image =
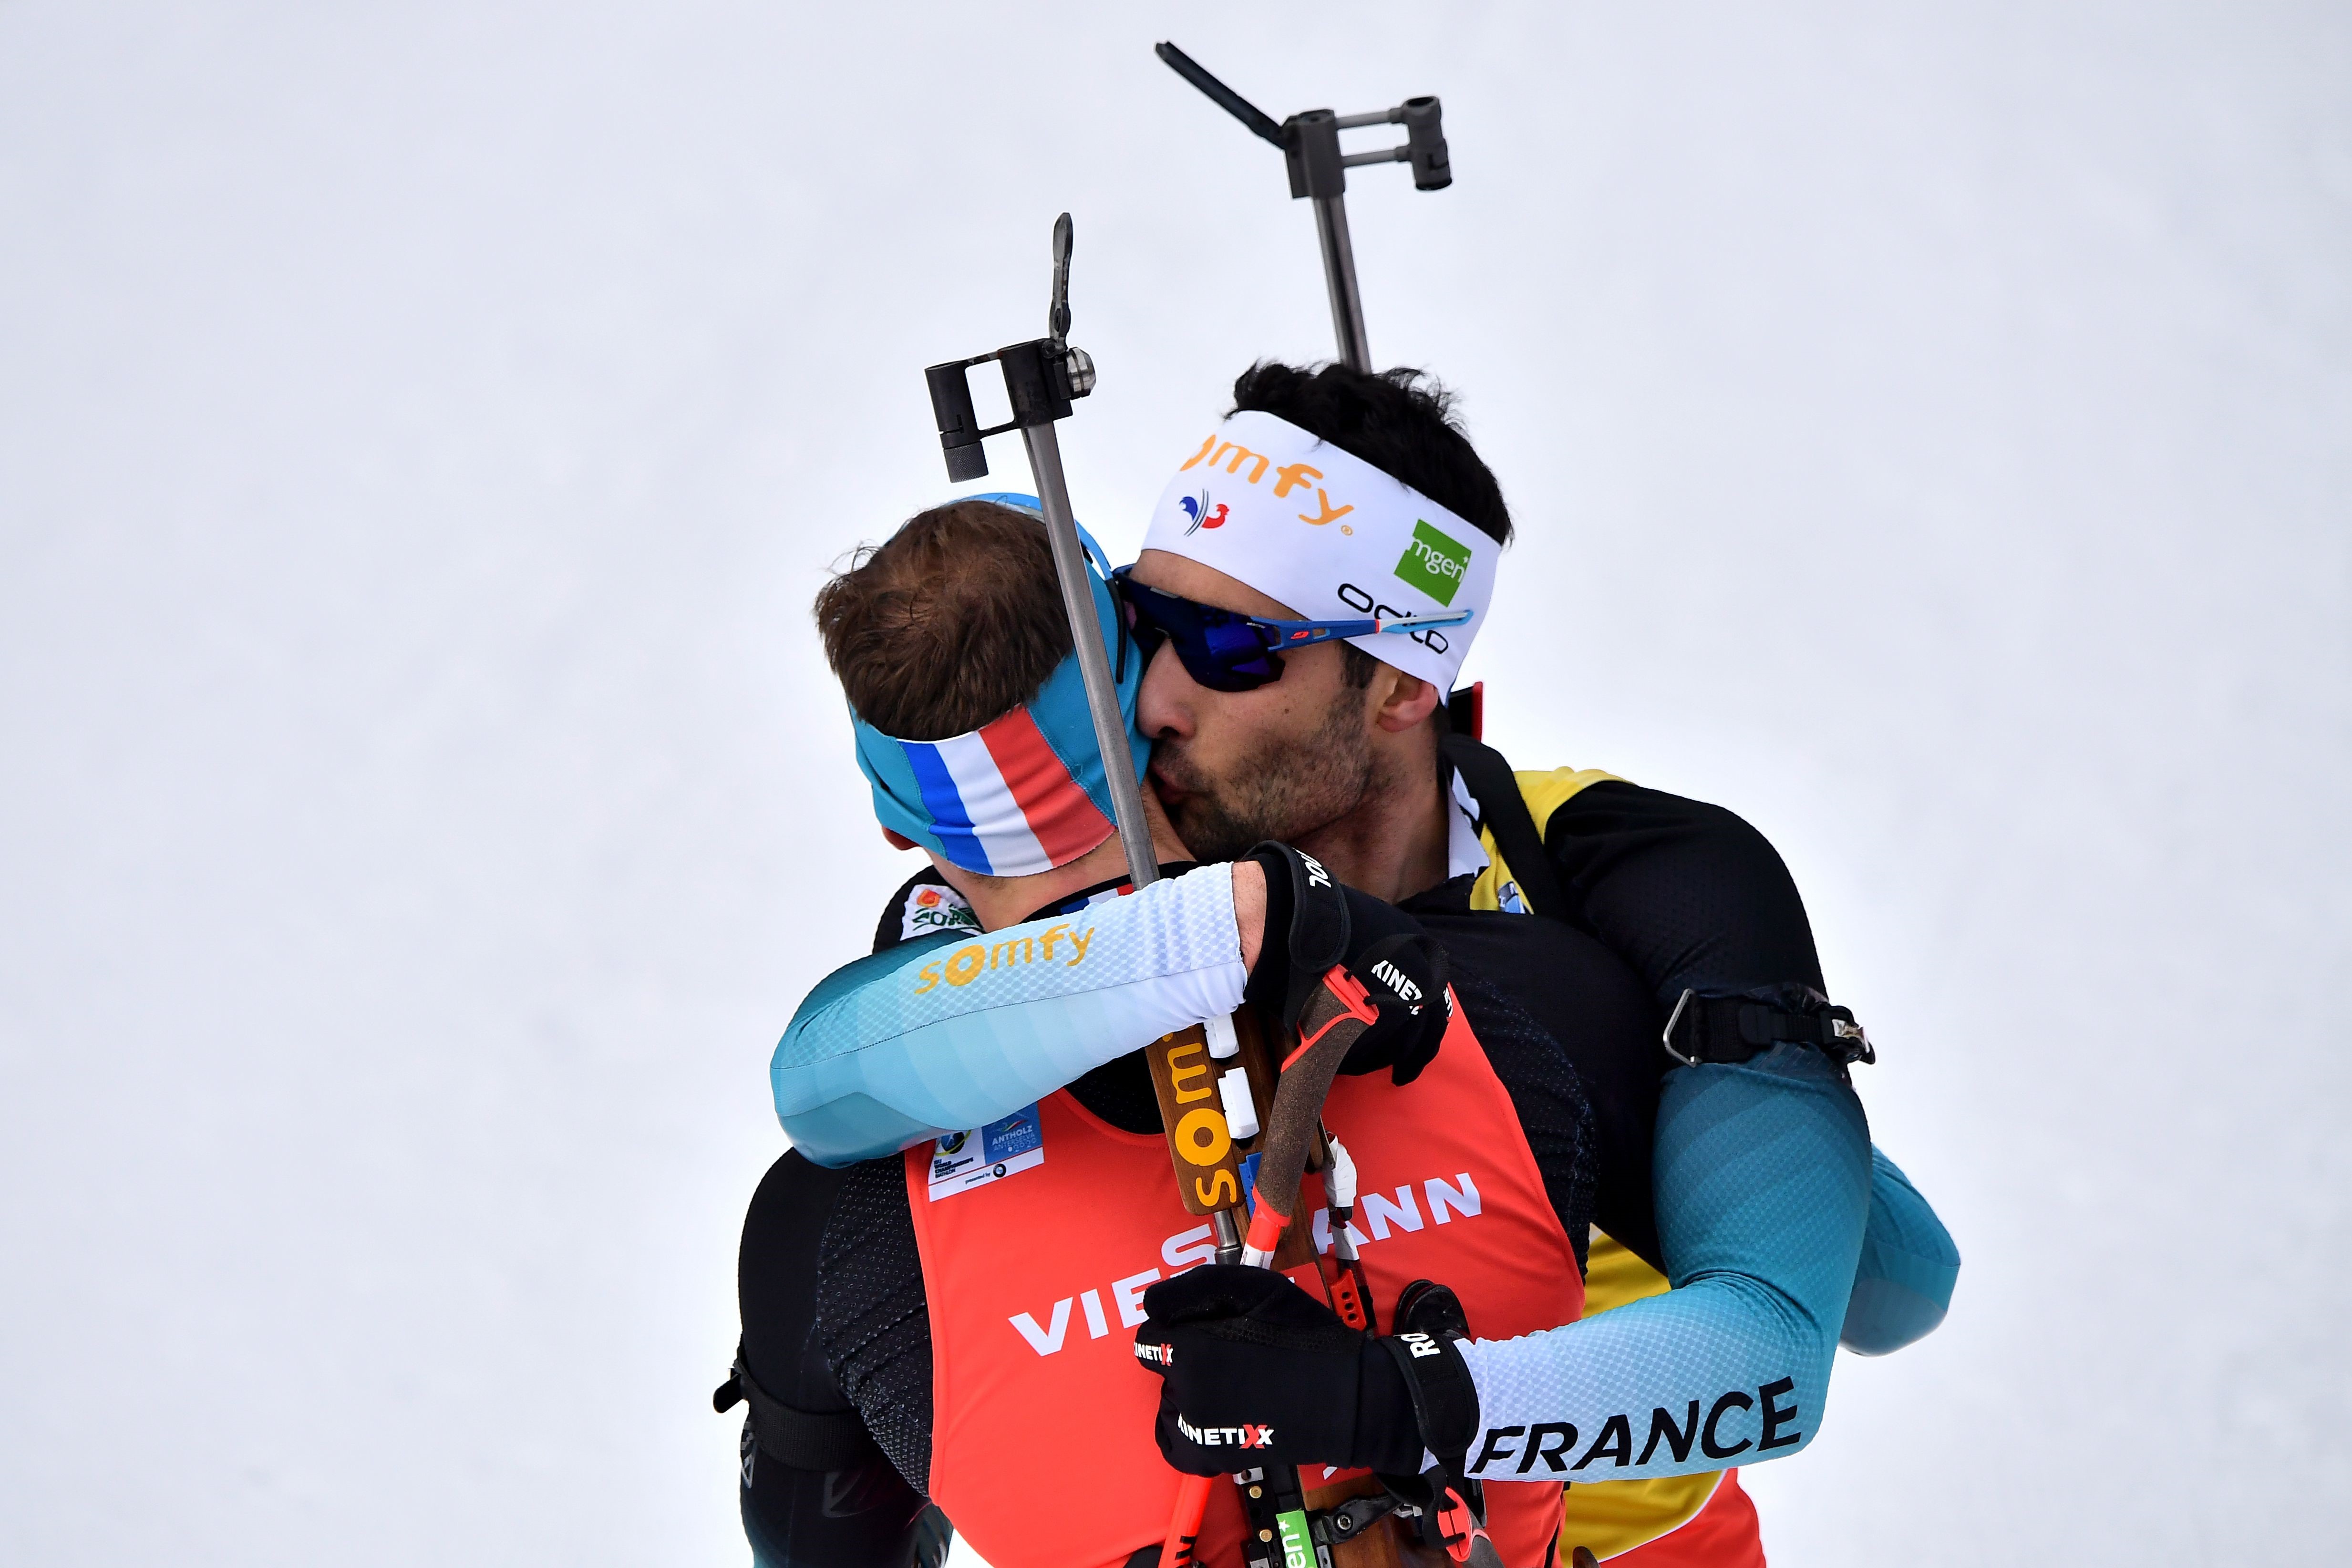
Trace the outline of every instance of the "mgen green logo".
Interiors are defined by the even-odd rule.
[[[1424,521],[1417,520],[1413,534],[1393,574],[1402,581],[1421,591],[1443,605],[1450,605],[1467,571],[1472,550]]]

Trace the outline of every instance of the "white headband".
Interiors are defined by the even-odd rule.
[[[1417,615],[1468,608],[1472,617],[1462,624],[1349,639],[1374,658],[1449,691],[1490,604],[1499,544],[1448,510],[1354,456],[1270,414],[1245,410],[1227,417],[1175,474],[1153,511],[1142,548],[1180,555],[1223,573],[1314,619]]]

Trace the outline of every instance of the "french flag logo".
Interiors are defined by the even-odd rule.
[[[993,876],[1028,876],[1066,862],[1102,843],[1113,826],[1052,748],[1025,706],[1014,709],[971,733],[935,742],[898,741],[909,763],[944,854],[956,865]]]

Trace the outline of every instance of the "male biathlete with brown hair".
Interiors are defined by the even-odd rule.
[[[1152,1442],[1157,1387],[1136,1373],[1129,1342],[1146,1288],[1213,1255],[1209,1231],[1178,1203],[1153,1089],[1139,1051],[1101,1050],[1085,1070],[1040,1055],[1037,1033],[1121,1037],[1139,1019],[1221,1020],[1254,989],[1278,1030],[1290,1009],[1284,939],[1302,921],[1347,928],[1341,952],[1385,1016],[1354,1047],[1322,1111],[1366,1191],[1360,1262],[1387,1328],[1413,1279],[1442,1279],[1474,1323],[1504,1333],[1572,1322],[1581,1303],[1580,1248],[1590,1226],[1589,1108],[1560,1043],[1507,1020],[1492,1042],[1449,1007],[1433,948],[1407,918],[1370,896],[1342,891],[1295,853],[1272,846],[1232,865],[1195,868],[1156,806],[1149,814],[1169,879],[1134,897],[1114,898],[1126,868],[1039,519],[1015,506],[972,499],[922,513],[824,591],[817,614],[886,828],[927,850],[933,867],[903,889],[867,959],[826,984],[888,1040],[872,1053],[892,1081],[877,1100],[842,1081],[762,1183],[746,1222],[741,1262],[742,1352],[729,1390],[752,1403],[742,1454],[744,1521],[759,1562],[882,1565],[937,1550],[937,1503],[996,1568],[1122,1563],[1165,1531],[1178,1482]],[[1304,1441],[1338,1470],[1311,1483],[1327,1490],[1360,1465],[1413,1474],[1423,1447],[1403,1373],[1379,1342],[1346,1332],[1342,1387],[1317,1403],[1326,1449],[1290,1422],[1255,1426],[1264,1460]],[[1581,1028],[1630,1033],[1647,1018],[1639,984],[1596,941],[1574,938],[1559,980],[1585,997]],[[1559,1488],[1499,1488],[1485,1526],[1517,1563],[1538,1558],[1559,1527]],[[1097,596],[1129,716],[1144,663],[1100,574]],[[1238,1564],[1242,1523],[1232,1489],[1213,1493],[1202,1561]],[[904,1114],[937,1129],[984,1102],[1011,1112],[898,1156]],[[845,1063],[785,1047],[779,1062],[820,1075]],[[1297,1291],[1277,1276],[1249,1270],[1246,1284]],[[901,1048],[929,1039],[934,1074]]]
[[[1488,753],[1445,740],[1442,698],[1485,611],[1508,518],[1491,474],[1414,378],[1260,366],[1236,384],[1237,413],[1188,452],[1126,585],[1134,630],[1154,651],[1139,696],[1138,727],[1154,742],[1152,780],[1189,844],[1214,858],[1281,838],[1407,911],[1444,946],[1473,1020],[1559,1044],[1590,1107],[1596,1244],[1588,1321],[1547,1331],[1475,1341],[1435,1359],[1468,1391],[1465,1467],[1489,1481],[1573,1480],[1559,1544],[1648,1563],[1759,1561],[1752,1515],[1721,1466],[1793,1452],[1815,1431],[1839,1328],[1857,1348],[1888,1349],[1934,1326],[1958,1262],[1939,1227],[1890,1165],[1874,1161],[1844,1068],[1864,1048],[1849,1019],[1827,1005],[1801,901],[1771,847],[1730,814],[1585,772],[1510,776]],[[888,977],[854,966],[811,997],[780,1049],[772,1078],[788,1131],[825,1159],[998,1115],[1156,1035],[1238,1001],[1239,973],[1154,1012],[1149,975],[1125,974],[1091,1013],[1092,992],[996,1000],[987,1018],[992,1065],[1033,1065],[1034,1079],[951,1105],[904,1093],[906,1081],[965,1081],[981,1051],[952,1019],[908,1020],[877,1005]],[[1156,1289],[1137,1342],[1148,1370],[1165,1376],[1160,1437],[1171,1461],[1204,1471],[1231,1465],[1183,1435],[1224,1420],[1309,1433],[1339,1393],[1303,1344],[1288,1377],[1267,1377],[1260,1303],[1213,1267]],[[1595,936],[1639,975],[1645,996],[1631,1026],[1592,1029],[1581,988],[1562,983],[1567,953]],[[1292,644],[1297,626],[1467,608],[1464,627]],[[1358,1411],[1371,1425],[1412,1430],[1413,1409]],[[1146,896],[1130,914],[1140,926],[1168,906]],[[857,1133],[826,1148],[850,1106]],[[1674,1015],[1673,1057],[1657,1042]]]

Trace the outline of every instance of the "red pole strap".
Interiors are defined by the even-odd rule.
[[[1335,964],[1321,976],[1324,988],[1342,1009],[1309,1035],[1302,1033],[1300,1043],[1284,1060],[1279,1070],[1286,1071],[1298,1058],[1311,1049],[1343,1018],[1353,1017],[1369,1028],[1380,1022],[1377,1007],[1370,1002],[1367,987],[1341,964]]]
[[[1287,1216],[1277,1213],[1260,1187],[1255,1194],[1256,1200],[1254,1214],[1245,1239],[1245,1247],[1256,1251],[1271,1254],[1279,1245],[1282,1231],[1289,1222]]]

